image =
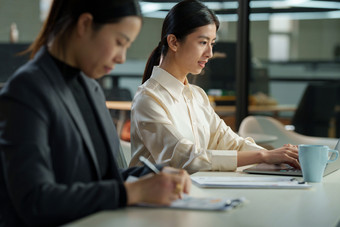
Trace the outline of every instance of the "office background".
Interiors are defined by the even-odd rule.
[[[252,74],[251,79],[256,78],[260,72],[268,78],[257,84],[258,90],[263,91],[280,104],[289,104],[298,106],[308,85],[312,82],[320,83],[327,81],[332,83],[340,80],[340,18],[339,14],[340,8],[340,1],[301,1],[305,2],[314,2],[322,8],[314,7],[315,12],[305,16],[306,8],[301,6],[301,13],[295,13],[293,18],[274,13],[261,18],[252,13],[250,19],[250,38]],[[140,82],[145,63],[149,55],[158,42],[163,19],[152,17],[145,17],[142,30],[137,39],[128,51],[126,64],[117,66],[115,71],[102,81],[103,86],[111,89],[113,85],[127,88],[133,96]],[[19,43],[31,43],[41,28],[44,9],[49,0],[0,0],[0,43],[5,44],[9,42],[10,26],[15,21],[19,32]],[[221,24],[218,34],[218,42],[235,43],[237,38],[237,18],[230,16],[226,19],[220,16]],[[195,79],[203,87],[209,82],[204,75]],[[291,118],[293,113],[282,113],[283,117]],[[251,87],[250,94],[257,91],[255,83],[255,88]],[[288,1],[262,1],[263,2],[290,2]],[[237,1],[220,1],[220,2],[232,3]],[[157,14],[149,12],[149,16]],[[0,63],[1,68],[7,66]],[[328,102],[327,96],[323,102]],[[209,87],[205,88],[209,93]],[[264,82],[267,87],[263,88]],[[260,1],[250,1],[255,3]],[[284,10],[282,4],[280,7]]]

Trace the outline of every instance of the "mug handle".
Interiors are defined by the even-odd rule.
[[[336,154],[336,157],[332,159],[330,159],[326,162],[329,163],[333,162],[338,159],[339,153],[337,150],[333,150],[329,149],[328,151]]]

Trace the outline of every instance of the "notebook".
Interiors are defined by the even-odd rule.
[[[261,163],[246,169],[242,171],[247,173],[262,174],[279,175],[296,176],[301,176],[302,178],[302,171],[294,168],[290,166],[287,164],[282,164],[278,165]],[[336,161],[327,164],[324,172],[324,176],[325,176],[339,169],[340,167],[340,156]],[[339,151],[340,153],[340,139],[339,139],[334,149]],[[332,153],[331,160],[335,154],[336,153]]]

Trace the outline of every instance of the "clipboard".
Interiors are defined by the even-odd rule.
[[[276,177],[223,177],[213,176],[215,177],[209,176],[190,176],[193,183],[200,187],[207,188],[241,188],[248,189],[246,188],[252,189],[256,188],[269,189],[307,189],[313,186],[305,182],[301,182],[294,178],[288,177],[290,178]]]

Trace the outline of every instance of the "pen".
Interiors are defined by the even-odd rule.
[[[158,174],[160,174],[160,171],[147,159],[143,156],[139,156],[139,160],[147,167],[155,173]],[[175,193],[178,194],[180,199],[182,199],[182,194],[181,196],[182,189],[182,185],[178,183],[177,182],[175,189]]]
[[[139,156],[139,160],[147,167],[152,171],[157,174],[160,174],[160,171],[154,166],[156,165],[154,165],[147,159],[143,156]]]

